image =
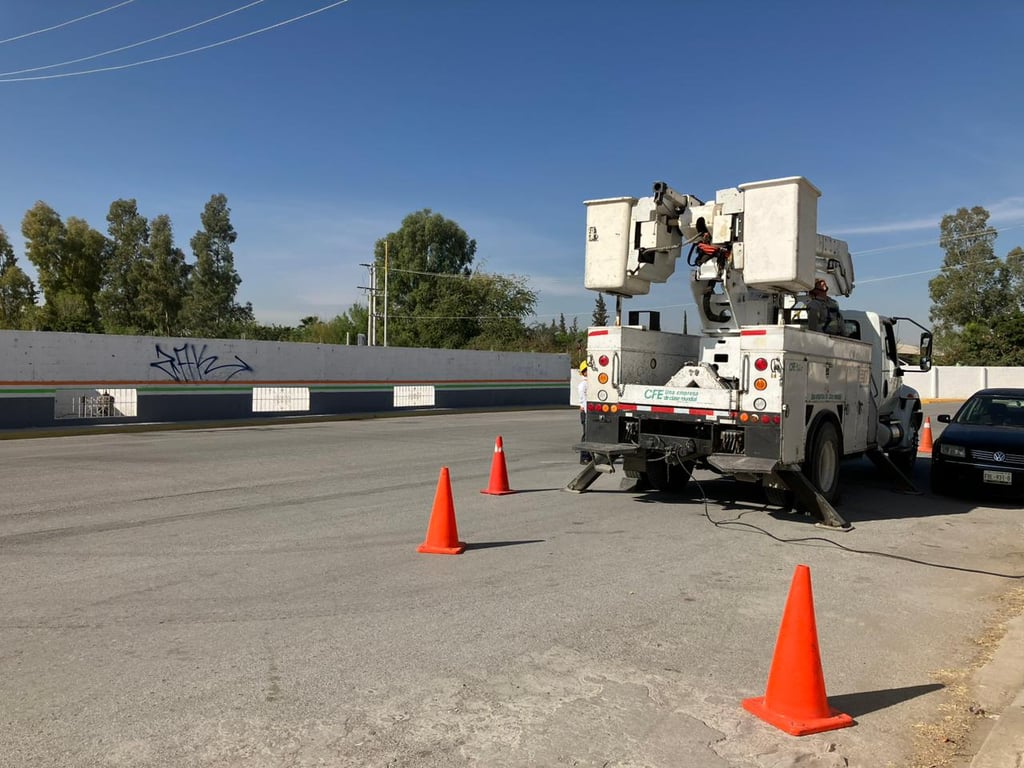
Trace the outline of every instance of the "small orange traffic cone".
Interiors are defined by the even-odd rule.
[[[449,471],[447,467],[442,467],[436,492],[426,538],[416,551],[423,553],[457,555],[464,551],[466,543],[459,541],[450,481]]]
[[[764,696],[743,700],[742,705],[746,710],[791,735],[800,736],[851,726],[855,723],[850,716],[831,708],[827,701],[818,644],[809,569],[807,565],[798,565],[794,574],[782,621]]]
[[[509,483],[502,440],[500,434],[496,439],[493,456],[489,487],[480,491],[481,493],[493,495],[504,495],[516,492],[509,488]]]
[[[921,435],[918,449],[918,453],[927,454],[931,454],[933,449],[933,439],[930,421],[930,417],[926,417]]]

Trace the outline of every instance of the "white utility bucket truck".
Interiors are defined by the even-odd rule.
[[[763,486],[771,503],[789,506],[795,499],[824,526],[849,528],[832,505],[838,497],[840,460],[865,454],[905,490],[915,489],[909,477],[915,461],[922,414],[918,393],[902,382],[904,364],[897,355],[897,320],[907,320],[921,329],[918,368],[930,369],[932,333],[912,320],[845,309],[828,333],[814,328],[816,312],[808,312],[808,292],[823,278],[831,295],[849,296],[854,286],[853,264],[846,243],[817,233],[818,189],[801,176],[742,184],[719,192],[708,204],[657,181],[649,198],[624,197],[587,201],[585,288],[616,296],[615,325],[588,329],[588,378],[586,436],[575,448],[594,457],[566,489],[582,492],[620,460],[626,475],[660,491],[682,490],[696,466]],[[661,331],[659,313],[630,312],[622,324],[622,299],[649,293],[650,285],[667,281],[684,258],[701,323],[700,335]]]

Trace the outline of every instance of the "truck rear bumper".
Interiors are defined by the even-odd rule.
[[[634,455],[642,450],[637,444],[625,443],[585,442],[573,444],[573,450],[598,455],[607,456],[612,459],[623,456]]]

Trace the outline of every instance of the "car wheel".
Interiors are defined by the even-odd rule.
[[[807,453],[803,468],[805,476],[830,504],[835,503],[838,498],[839,480],[838,476],[841,455],[838,431],[832,420],[824,420],[819,425],[809,443],[810,448]]]

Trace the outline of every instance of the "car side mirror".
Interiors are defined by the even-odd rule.
[[[952,419],[951,415],[947,414],[941,414],[936,417],[936,421],[943,423],[951,423]]]

